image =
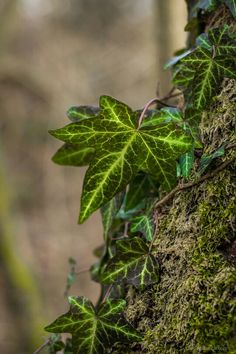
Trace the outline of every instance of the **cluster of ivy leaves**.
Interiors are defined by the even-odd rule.
[[[126,304],[125,299],[128,287],[133,286],[141,291],[160,280],[158,260],[151,247],[156,230],[155,202],[175,187],[180,178],[187,179],[191,178],[192,167],[196,160],[196,149],[203,149],[198,127],[203,112],[214,98],[224,77],[236,78],[235,68],[236,40],[232,27],[226,25],[198,35],[193,46],[170,60],[167,66],[173,68],[173,83],[184,95],[185,104],[183,109],[168,107],[146,111],[142,122],[140,122],[141,110],[134,111],[127,105],[109,96],[100,96],[99,107],[84,106],[72,107],[67,113],[71,123],[64,127],[50,132],[56,138],[62,140],[64,144],[53,157],[54,162],[61,165],[88,166],[83,185],[79,222],[83,222],[100,207],[104,232],[104,245],[94,252],[99,256],[99,261],[91,267],[91,275],[93,280],[101,283],[101,296],[96,306],[84,297],[69,297],[70,310],[45,328],[52,333],[69,333],[73,336],[64,346],[64,353],[104,353],[116,342],[137,342],[142,340],[142,334],[137,332],[126,320],[123,314]],[[197,3],[194,11],[213,11],[220,3],[224,3],[235,17],[235,1],[204,0]],[[224,155],[224,145],[208,155],[203,154],[199,162],[198,176],[204,173],[214,159]],[[56,345],[63,345],[59,336],[57,341],[52,341],[50,354],[56,353]]]

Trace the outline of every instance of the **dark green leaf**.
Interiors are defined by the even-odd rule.
[[[117,213],[120,209],[123,202],[125,196],[125,192],[121,191],[107,203],[103,206],[102,205],[101,211],[103,227],[104,234],[104,238],[106,241],[109,235],[109,232],[111,228]]]
[[[228,55],[235,56],[236,52],[236,45],[235,34],[231,33],[231,29],[229,26],[225,25],[225,26],[218,28],[213,29],[209,31],[209,39],[213,46],[214,44],[215,55]]]
[[[153,237],[155,230],[155,225],[154,220],[152,215],[148,214],[144,214],[140,216],[138,216],[132,219],[131,230],[131,232],[135,233],[140,232],[144,235],[147,241],[151,241]]]
[[[81,166],[85,166],[89,164],[92,158],[94,153],[94,149],[93,148],[85,147],[80,147],[79,145],[66,143],[59,149],[53,157],[52,160],[56,163],[60,165]]]
[[[59,352],[60,351],[65,348],[65,346],[61,339],[61,335],[57,334],[52,334],[49,339],[48,350],[50,354],[55,354]]]
[[[94,307],[90,301],[83,297],[69,297],[69,301],[71,306],[69,312],[61,316],[44,329],[47,331],[57,333],[72,333],[72,342],[73,354],[102,354],[106,352],[106,348],[118,341],[138,341],[142,339],[142,336],[132,327],[127,323],[121,313],[124,309],[126,304],[124,300],[111,301],[109,300],[99,306],[97,310]]]
[[[140,237],[135,237],[130,239],[128,238],[116,242],[117,248],[115,256],[109,261],[102,275],[102,281],[106,284],[110,284],[114,282],[127,284],[131,284],[138,288],[144,288],[144,287],[157,282],[159,279],[159,269],[158,264],[156,260],[152,254],[150,254],[148,246]]]
[[[157,195],[159,187],[158,183],[147,174],[140,172],[134,179],[134,180],[130,182],[129,188],[125,198],[125,202],[124,209],[126,212],[131,211],[139,206],[142,208],[145,204],[145,198],[146,198]]]
[[[215,158],[221,157],[224,156],[225,152],[225,150],[224,146],[222,146],[213,153],[211,154],[203,154],[200,160],[200,165],[198,171],[198,172],[201,176],[204,172],[212,162]]]
[[[77,144],[82,147],[90,147],[97,150],[86,173],[83,188],[79,223],[83,223],[95,210],[105,204],[124,188],[135,176],[140,169],[155,176],[166,190],[170,190],[176,182],[175,161],[178,157],[189,149],[192,143],[192,138],[175,125],[171,123],[138,128],[138,115],[134,112],[126,105],[108,96],[102,96],[100,99],[100,112],[98,116],[88,119],[83,119],[77,123],[73,123],[63,128],[51,132],[52,135],[66,142]]]
[[[85,119],[94,117],[99,114],[100,109],[98,107],[88,106],[73,106],[67,111],[67,115],[69,119],[73,122],[77,122],[81,120],[81,119]]]
[[[223,1],[225,4],[230,10],[234,18],[236,19],[236,0],[223,0]]]
[[[195,51],[181,61],[182,64],[174,76],[174,83],[178,86],[184,89],[188,88],[188,97],[190,97],[194,107],[197,110],[204,109],[211,99],[216,93],[219,86],[224,77],[228,77],[232,78],[236,77],[235,64],[235,59],[223,56],[213,56],[206,48],[198,47]]]

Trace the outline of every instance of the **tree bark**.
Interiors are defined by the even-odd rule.
[[[160,265],[160,282],[144,291],[139,292],[131,288],[127,297],[128,305],[126,313],[127,319],[140,331],[144,333],[144,340],[141,344],[133,344],[132,353],[172,353],[236,353],[236,267],[235,204],[236,199],[235,188],[235,149],[228,149],[223,157],[217,160],[211,169],[216,169],[226,161],[233,161],[208,179],[185,190],[181,190],[171,199],[157,210],[158,216],[158,236],[154,246],[155,252]],[[235,144],[236,100],[236,80],[225,78],[223,82],[219,82],[219,93],[203,114],[200,128],[204,147],[204,153],[209,153],[214,151],[224,143]],[[227,8],[221,5],[214,13],[205,18],[205,30],[225,23],[236,24]],[[188,1],[188,11],[190,11],[194,1]],[[127,352],[124,348],[116,352]]]

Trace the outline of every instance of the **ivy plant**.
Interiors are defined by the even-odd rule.
[[[178,127],[172,123],[157,123],[146,126],[139,125],[138,113],[131,110],[129,106],[109,96],[100,96],[100,110],[97,115],[87,118],[83,118],[62,128],[49,132],[55,137],[67,143],[76,144],[75,149],[81,150],[85,160],[80,160],[80,164],[86,164],[88,155],[84,153],[85,149],[94,149],[94,153],[85,176],[81,201],[81,207],[79,221],[81,223],[85,221],[92,213],[110,200],[118,193],[123,190],[130,181],[137,175],[138,171],[142,170],[154,176],[158,179],[165,190],[170,190],[176,182],[176,170],[175,161],[180,155],[189,150],[192,144],[192,140],[190,136],[186,134]]]
[[[106,353],[114,344],[124,342],[139,343],[142,339],[142,334],[136,331],[125,318],[126,297],[129,289],[134,288],[139,292],[158,282],[161,276],[160,265],[158,261],[158,251],[154,251],[153,246],[158,235],[158,208],[170,201],[177,192],[196,184],[212,176],[208,171],[224,156],[227,144],[220,146],[210,154],[205,152],[199,127],[204,111],[213,102],[223,78],[236,78],[236,43],[235,32],[231,26],[220,26],[201,33],[205,14],[209,14],[220,5],[225,6],[235,18],[235,0],[198,0],[195,5],[186,29],[191,32],[191,46],[178,52],[165,66],[173,70],[174,95],[169,94],[165,100],[155,99],[147,103],[143,109],[133,110],[126,104],[110,96],[100,96],[99,107],[85,106],[74,106],[67,111],[70,124],[49,133],[64,143],[53,157],[53,161],[59,165],[88,166],[83,185],[79,222],[83,222],[95,211],[100,208],[104,232],[104,245],[94,251],[100,260],[90,268],[92,279],[101,284],[101,295],[95,307],[88,299],[81,297],[69,297],[70,310],[44,329],[55,334],[49,341],[49,352],[53,354],[64,348],[64,353]],[[75,280],[75,262],[73,259],[67,281],[67,292]],[[178,107],[168,105],[168,100],[181,94],[182,100]],[[63,343],[58,333],[68,333],[73,336]],[[156,107],[149,109],[152,103],[156,103]]]
[[[92,303],[87,299],[83,297],[69,297],[70,308],[69,312],[61,316],[51,324],[45,328],[47,331],[55,333],[68,333],[72,334],[72,347],[73,353],[80,354],[88,353],[92,354],[101,353],[105,353],[107,347],[118,340],[127,341],[139,341],[143,338],[137,331],[128,324],[121,314],[126,304],[124,300],[110,301],[110,300],[95,309]]]

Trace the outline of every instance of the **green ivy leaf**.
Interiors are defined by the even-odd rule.
[[[235,19],[236,19],[236,0],[223,0],[223,1],[227,7],[228,7],[232,14]]]
[[[124,205],[124,211],[127,212],[134,210],[135,210],[140,206],[141,208],[145,206],[146,201],[145,200],[146,198],[151,197],[157,196],[159,188],[159,186],[158,182],[154,180],[151,176],[142,172],[139,172],[135,178],[130,182],[128,192],[126,193]]]
[[[57,333],[68,333],[72,334],[72,342],[73,354],[101,354],[106,353],[106,348],[118,341],[139,341],[143,338],[136,330],[127,323],[121,313],[122,313],[127,303],[123,300],[111,301],[109,300],[99,306],[96,310],[92,303],[87,299],[83,297],[69,297],[69,301],[71,306],[69,312],[61,316],[44,329],[47,331]]]
[[[134,285],[137,288],[143,288],[151,284],[158,282],[159,278],[159,269],[158,264],[156,260],[153,255],[149,252],[148,244],[143,241],[140,237],[135,237],[130,239],[128,238],[121,240],[117,241],[116,244],[117,247],[115,256],[109,261],[106,267],[103,272],[101,279],[103,283],[110,284],[114,282]]]
[[[163,189],[170,190],[176,182],[175,163],[176,158],[189,149],[193,139],[172,123],[138,128],[138,116],[137,112],[133,112],[128,106],[108,96],[101,96],[100,101],[100,111],[99,115],[88,119],[84,119],[60,129],[49,132],[57,138],[68,143],[77,144],[82,148],[89,147],[95,149],[95,154],[86,173],[84,181],[79,222],[81,223],[87,219],[92,213],[100,207],[105,204],[124,188],[135,176],[140,169],[155,176],[162,185]]]
[[[60,148],[52,158],[53,162],[54,162],[60,165],[79,166],[85,166],[89,164],[92,158],[94,153],[94,149],[93,148],[85,147],[81,147],[75,144],[71,144],[67,143]]]
[[[59,334],[52,334],[49,339],[48,350],[50,354],[55,354],[62,350],[63,349],[65,349],[65,344],[62,342],[61,337]]]
[[[148,214],[144,214],[140,216],[138,216],[132,219],[131,230],[132,233],[135,233],[140,232],[145,236],[146,240],[150,242],[152,240],[155,230],[155,225],[154,220],[152,215]]]
[[[184,89],[188,88],[188,97],[191,97],[193,105],[197,110],[204,109],[211,99],[216,93],[220,83],[224,77],[232,78],[236,77],[235,66],[235,59],[223,56],[214,56],[206,49],[202,47],[198,47],[194,52],[182,60],[182,66],[179,67],[174,76],[174,83],[178,86]]]
[[[209,39],[207,34],[205,33],[203,33],[197,37],[196,40],[196,44],[198,47],[202,47],[206,49],[211,52],[212,50],[212,44]]]
[[[193,166],[194,160],[194,149],[192,149],[192,150],[186,153],[180,157],[180,163],[179,161],[180,169],[180,175],[183,177],[188,178],[190,174],[191,170]]]
[[[148,117],[143,121],[141,126],[143,127],[154,126],[161,124],[174,123],[178,123],[182,122],[182,113],[178,108],[166,107],[159,110],[153,111],[153,114],[149,117]]]
[[[227,25],[222,26],[224,27],[217,28],[210,30],[208,36],[211,43],[215,50],[215,55],[226,55],[235,56],[236,50],[236,45],[235,34],[231,33],[231,29],[232,28]]]
[[[113,224],[115,217],[120,209],[123,202],[125,196],[125,192],[121,191],[107,203],[103,206],[102,205],[101,211],[103,227],[104,235],[104,239],[107,240],[109,235],[109,232]]]
[[[198,171],[199,175],[202,175],[215,158],[221,157],[224,156],[225,152],[225,147],[223,146],[221,147],[211,154],[203,154],[200,160],[200,165]]]
[[[67,115],[69,119],[73,122],[77,122],[83,119],[92,118],[99,114],[100,109],[98,107],[90,106],[73,106],[67,111]]]

